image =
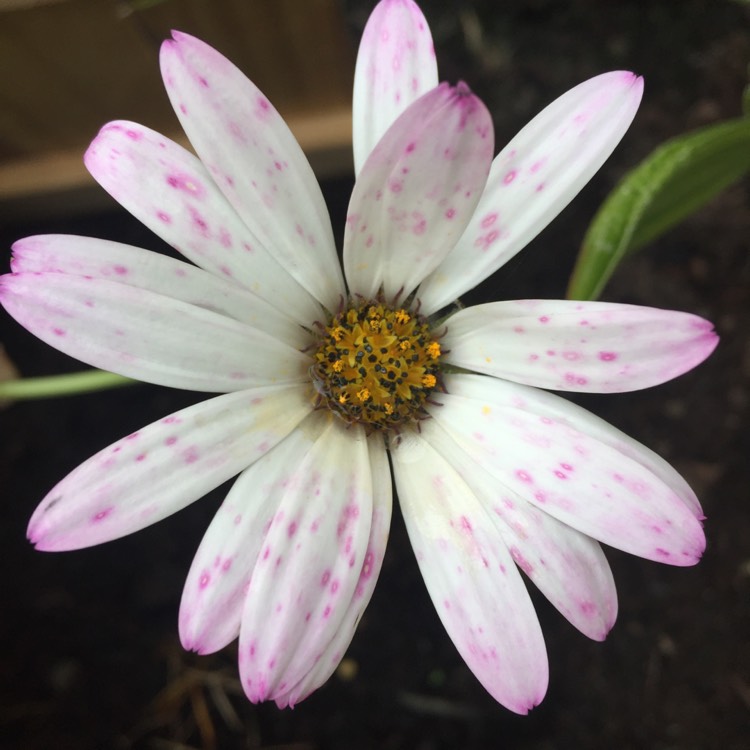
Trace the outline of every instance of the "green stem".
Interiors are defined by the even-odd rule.
[[[113,373],[97,370],[91,370],[72,374],[19,379],[0,382],[0,400],[25,400],[78,394],[135,384],[139,382]]]

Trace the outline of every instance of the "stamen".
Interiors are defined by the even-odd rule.
[[[341,310],[324,329],[314,355],[315,362],[310,371],[320,402],[349,423],[363,423],[369,429],[387,429],[397,432],[407,424],[415,424],[426,416],[425,405],[433,389],[438,385],[440,348],[424,318],[401,307],[395,309],[378,302],[362,301]]]

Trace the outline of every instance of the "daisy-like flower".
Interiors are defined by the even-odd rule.
[[[492,303],[446,313],[452,301],[497,270],[556,215],[605,160],[628,127],[641,97],[642,81],[629,72],[607,73],[581,84],[547,107],[494,158],[491,116],[465,85],[439,85],[429,28],[413,0],[382,0],[368,22],[359,52],[354,89],[354,143],[357,177],[347,218],[341,271],[321,191],[296,141],[265,96],[222,55],[195,38],[177,32],[160,50],[166,90],[198,157],[142,125],[117,121],[104,126],[84,157],[90,172],[122,205],[193,263],[188,263],[113,242],[74,236],[36,236],[15,244],[12,273],[1,278],[1,303],[20,323],[46,342],[92,365],[145,381],[223,394],[179,411],[109,446],[77,468],[51,491],[30,519],[29,537],[39,550],[71,550],[119,538],[176,512],[234,475],[240,474],[204,536],[185,584],[178,622],[183,645],[201,653],[217,651],[239,636],[239,670],[249,699],[293,706],[329,678],[347,648],[380,571],[390,524],[392,474],[418,563],[441,620],[468,666],[494,698],[521,714],[542,700],[549,675],[541,630],[519,568],[573,625],[593,639],[603,639],[616,617],[616,592],[600,542],[649,559],[681,566],[696,563],[704,548],[700,504],[684,480],[655,454],[577,406],[539,389],[614,393],[653,386],[686,372],[707,357],[718,341],[708,322],[689,314],[608,303],[530,300]]]

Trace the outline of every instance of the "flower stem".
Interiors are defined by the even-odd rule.
[[[135,380],[109,372],[98,370],[87,371],[63,375],[28,378],[24,378],[0,382],[0,400],[19,400],[34,399],[79,394],[134,384],[140,382]]]

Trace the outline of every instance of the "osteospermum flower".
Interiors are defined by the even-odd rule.
[[[108,541],[147,526],[182,508],[236,474],[240,474],[208,529],[186,580],[178,621],[184,647],[207,654],[239,638],[239,670],[248,698],[293,705],[323,683],[338,665],[371,594],[383,560],[391,513],[391,470],[420,568],[439,615],[466,663],[489,692],[508,708],[523,714],[544,696],[549,672],[542,634],[519,567],[574,626],[593,639],[603,639],[617,616],[615,587],[599,541],[661,563],[693,565],[704,550],[700,505],[685,481],[656,455],[586,411],[540,389],[613,393],[653,386],[693,368],[717,343],[709,323],[689,314],[614,304],[531,300],[486,304],[445,314],[450,303],[498,269],[553,218],[606,159],[633,118],[642,92],[642,80],[625,71],[602,75],[576,87],[545,109],[494,158],[490,115],[465,85],[439,85],[427,22],[411,0],[382,0],[365,29],[355,76],[354,143],[357,178],[349,208],[341,271],[321,192],[298,145],[268,99],[223,56],[195,38],[177,32],[161,49],[161,67],[168,95],[199,158],[146,127],[125,121],[106,124],[85,155],[89,171],[120,203],[194,264],[111,242],[72,236],[32,236],[14,245],[13,273],[1,278],[1,302],[21,324],[50,344],[90,364],[148,382],[224,394],[174,413],[104,449],[72,472],[48,494],[30,520],[29,537],[40,550],[69,550]]]

